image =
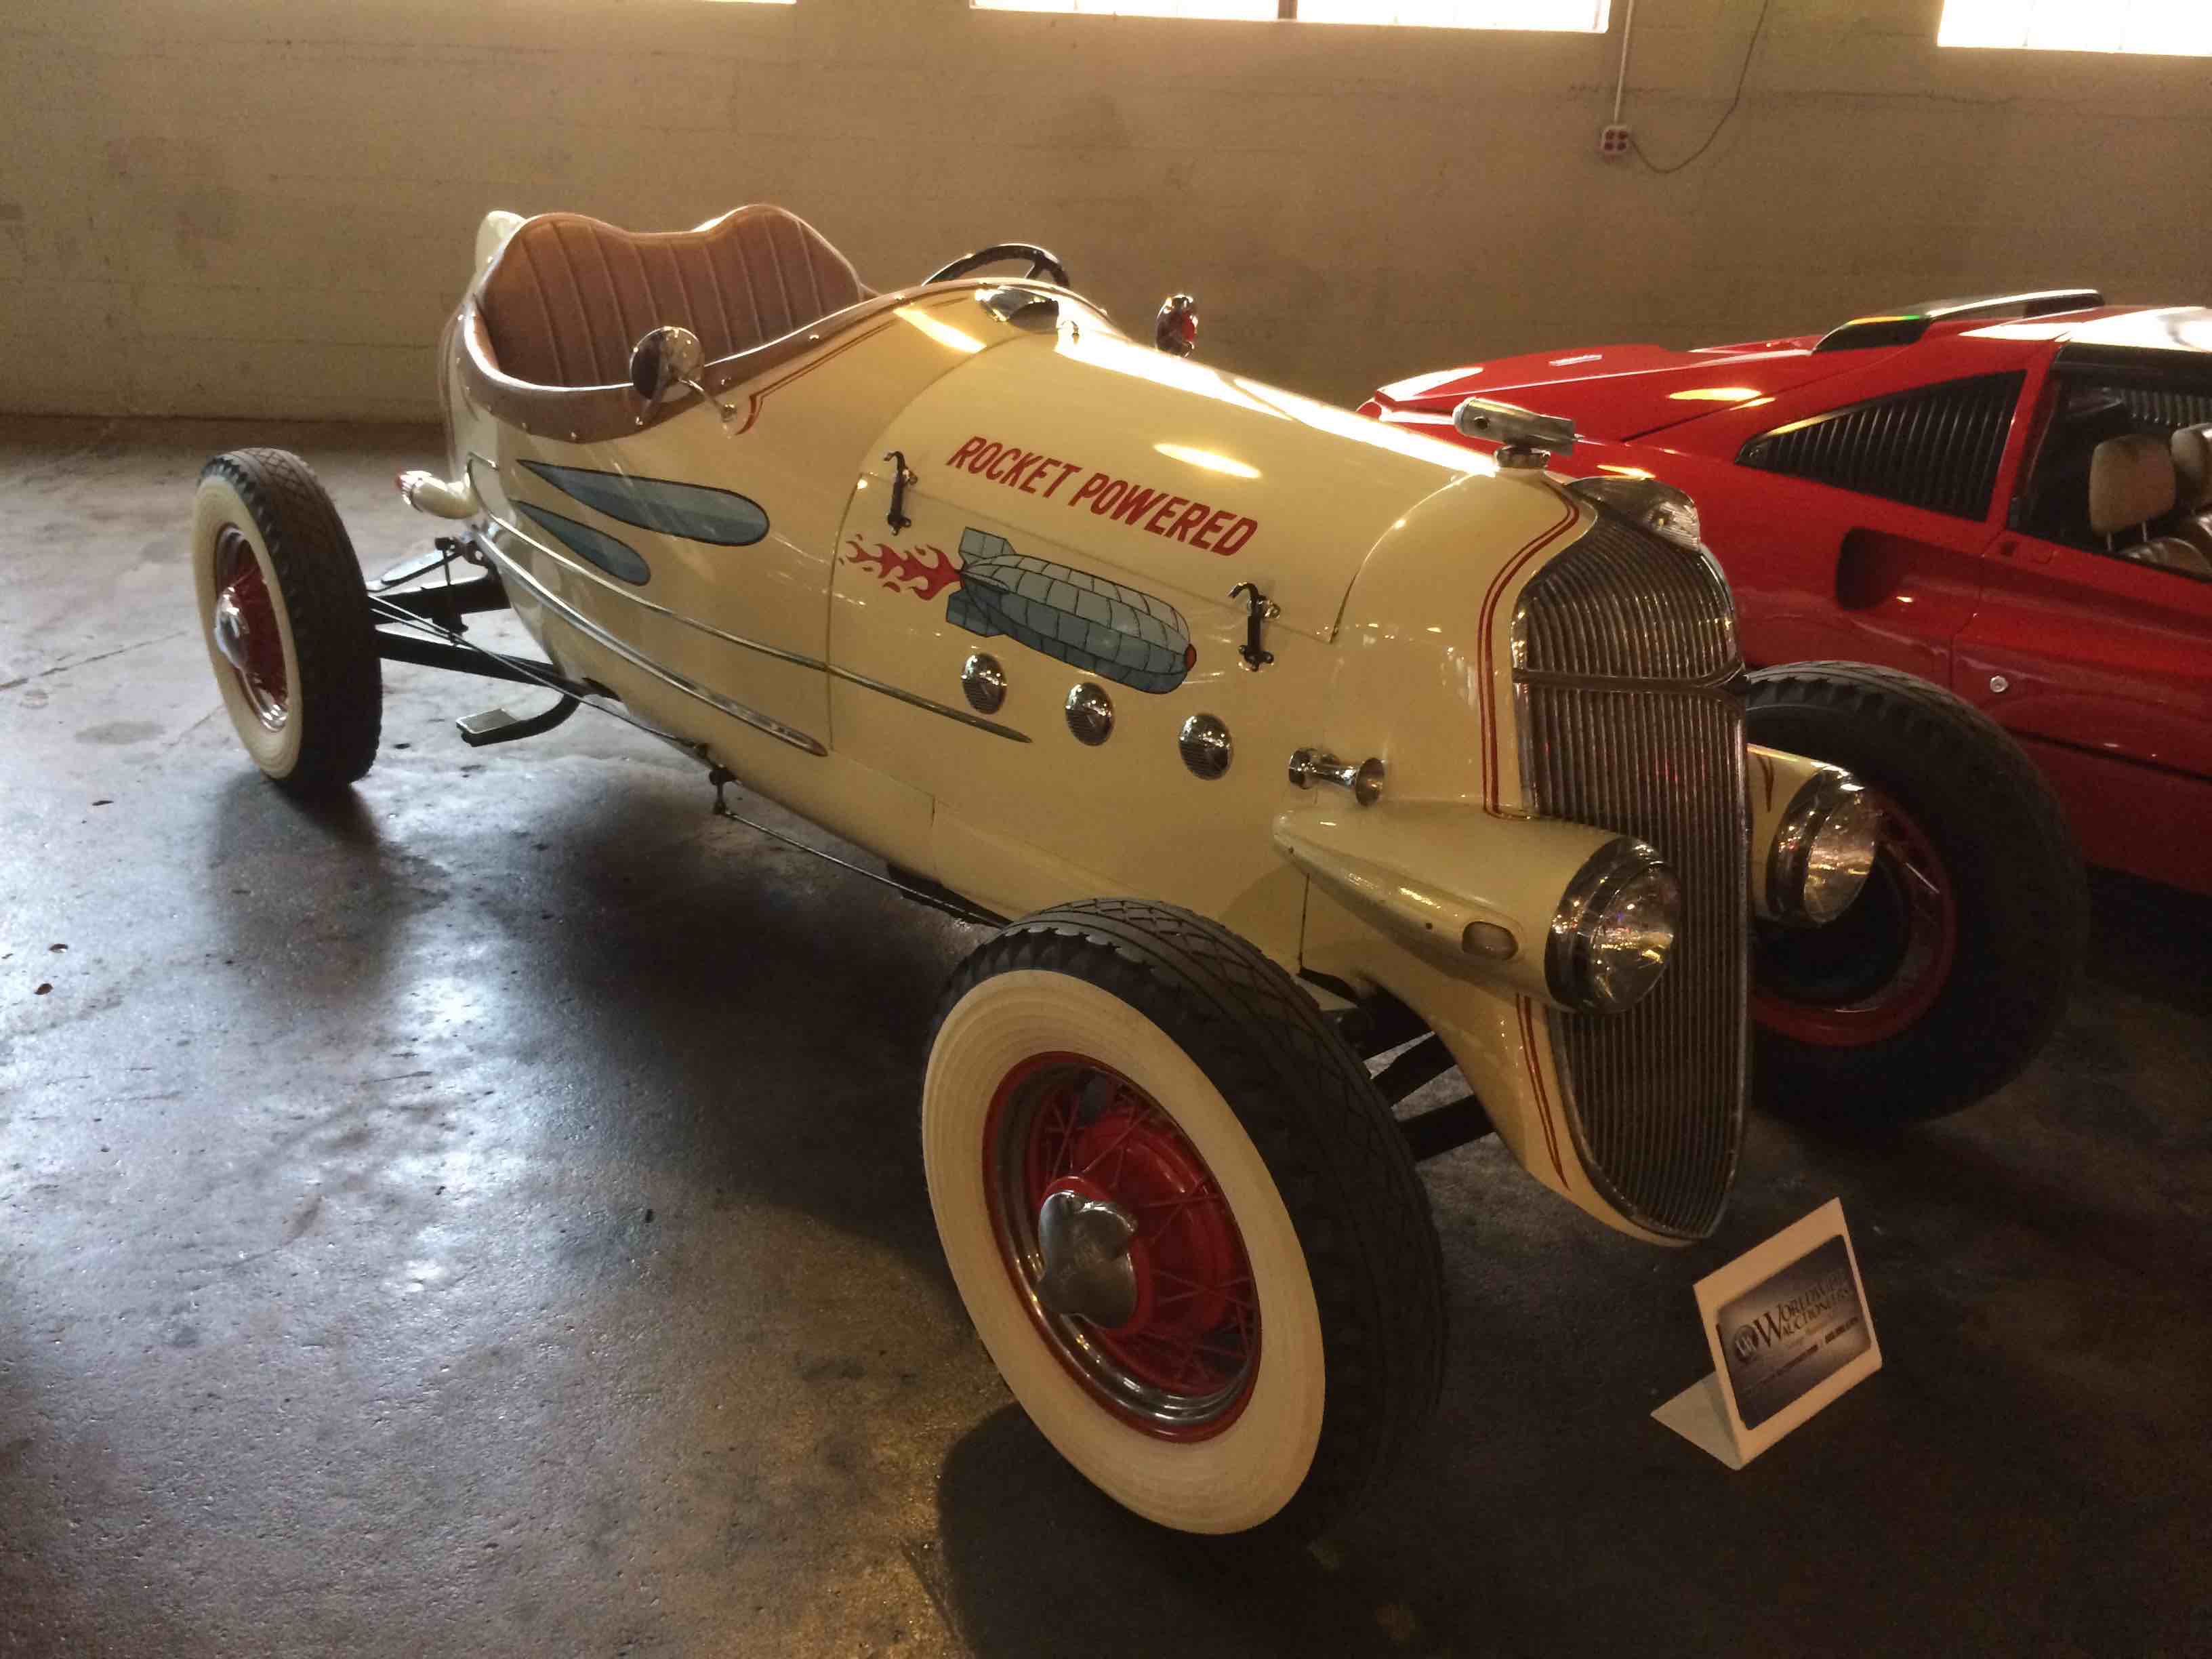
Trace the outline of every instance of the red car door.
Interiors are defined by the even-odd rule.
[[[1984,564],[1981,602],[1954,643],[1954,689],[2002,723],[2036,759],[2061,795],[2088,860],[2202,891],[2212,891],[2212,582],[2130,561],[2097,545],[2076,522],[2063,526],[2048,484],[2066,458],[2053,453],[2052,412],[2061,398],[2091,395],[2152,408],[2124,378],[2072,376],[2057,372],[2044,392],[2037,425],[2043,451],[2018,498],[2014,529],[1996,535]],[[2138,416],[2137,428],[2156,434],[2171,422]],[[2066,484],[2083,475],[2077,457]]]
[[[1948,685],[1954,638],[1971,623],[1980,594],[1979,567],[1991,532],[1982,520],[1948,517],[1808,483],[1782,478],[1701,507],[1707,538],[1720,557],[1736,595],[1747,659],[1753,667],[1809,659],[1838,659],[1881,664]]]
[[[2032,392],[2027,351],[1976,342],[1973,349],[1931,345],[1915,356],[1913,382],[1900,387],[1892,357],[1661,434],[1653,446],[1705,458],[1698,467],[1656,458],[1645,464],[1698,499],[1706,533],[1737,595],[1747,655],[1753,666],[1831,657],[1876,663],[1951,684],[1954,643],[1982,601],[1982,568],[2006,511],[2028,427],[2016,415]]]

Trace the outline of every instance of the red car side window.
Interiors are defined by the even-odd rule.
[[[2014,511],[2014,527],[2042,539],[2094,551],[2108,551],[2107,538],[2095,533],[2087,516],[2088,477],[2097,447],[2114,438],[2141,434],[2167,444],[2178,428],[2212,424],[2212,388],[2151,383],[2108,374],[2092,377],[2063,374],[2054,388],[2049,419]],[[2173,523],[2153,527],[2198,535],[2194,521],[2203,509],[2178,482]]]
[[[1748,441],[1736,457],[1742,465],[1824,483],[1964,519],[1978,520],[1986,517],[2024,376],[2015,372],[1958,380],[1864,402],[1790,423]]]

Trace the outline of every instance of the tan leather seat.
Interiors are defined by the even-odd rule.
[[[2106,538],[2107,550],[2129,561],[2198,576],[2212,576],[2212,559],[2190,542],[2174,536],[2150,537],[2148,526],[2172,512],[2177,501],[2178,472],[2170,445],[2148,434],[2134,434],[2106,440],[2093,452],[2089,483],[2089,518],[2093,532]]]
[[[2093,453],[2088,488],[2088,515],[2093,532],[2109,538],[2141,527],[2172,511],[2177,498],[2177,475],[2168,445],[2148,434],[2132,434],[2106,440]]]
[[[2177,477],[2183,519],[2175,533],[2212,557],[2212,424],[2179,428],[2171,438],[2171,453]]]
[[[476,301],[497,368],[517,380],[550,387],[607,386],[628,382],[630,353],[640,337],[659,325],[681,325],[697,334],[711,362],[797,331],[872,295],[844,257],[806,222],[779,206],[744,206],[693,231],[633,234],[581,215],[552,212],[527,220],[509,239],[480,281]]]

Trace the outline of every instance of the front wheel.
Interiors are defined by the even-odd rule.
[[[1022,1406],[1058,1450],[1107,1493],[1149,1520],[1188,1532],[1229,1534],[1270,1522],[1309,1537],[1367,1495],[1428,1419],[1440,1385],[1443,1330],[1441,1260],[1425,1195],[1395,1123],[1363,1068],[1284,972],[1232,933],[1186,910],[1131,901],[1094,901],[1048,910],[1010,926],[972,954],[948,987],[931,1052],[921,1116],[932,1205],[953,1275],[983,1342]]]
[[[1957,1111],[2003,1086],[2027,1065],[2055,1030],[2086,955],[2088,901],[2081,860],[2056,799],[2029,757],[1994,721],[1947,690],[1900,672],[1866,665],[1818,661],[1765,670],[1752,675],[1747,732],[1753,742],[1846,768],[1869,789],[1881,823],[1874,869],[1860,895],[1837,921],[1811,930],[1759,923],[1753,939],[1752,1001],[1758,1100],[1770,1110],[1840,1128],[1884,1129]]]
[[[311,796],[340,791],[370,769],[380,732],[381,679],[371,610],[357,560],[333,503],[306,462],[285,451],[255,447],[218,455],[204,466],[195,501],[191,555],[197,598],[210,659],[235,731],[252,758],[271,780],[296,795]]]

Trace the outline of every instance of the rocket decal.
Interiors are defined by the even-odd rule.
[[[1167,693],[1179,687],[1196,658],[1185,620],[1175,608],[1159,599],[1054,562],[1016,554],[1006,539],[969,528],[961,537],[961,586],[947,599],[946,620],[980,635],[1007,634],[1023,644],[1082,669],[1148,693]]]
[[[1176,690],[1197,659],[1187,623],[1175,607],[1152,595],[1051,561],[1018,554],[1006,538],[970,527],[963,531],[957,564],[938,547],[904,552],[880,544],[872,551],[856,536],[848,548],[848,562],[871,570],[884,586],[927,600],[947,590],[945,620],[980,636],[1003,635],[1081,670],[1147,693],[1162,694]]]

